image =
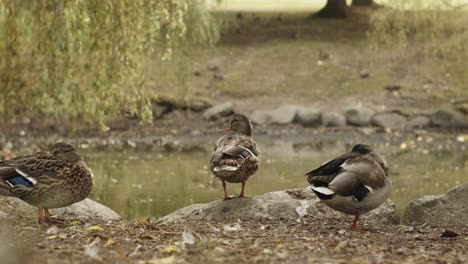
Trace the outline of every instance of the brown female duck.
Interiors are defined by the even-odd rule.
[[[245,183],[249,177],[253,175],[257,171],[261,161],[261,155],[260,151],[252,137],[252,126],[250,121],[245,115],[235,114],[232,119],[229,126],[221,131],[229,131],[232,132],[220,138],[217,142],[210,162],[210,166],[212,173],[222,181],[224,192],[224,200],[235,198],[232,196],[228,196],[226,189],[226,182],[233,183],[242,183],[242,189],[240,195],[237,197],[243,197],[244,193]]]
[[[52,148],[50,152],[38,152],[34,154],[25,156],[21,156],[8,160],[0,162],[0,195],[7,196],[16,197],[30,204],[38,207],[38,222],[43,225],[45,217],[48,222],[52,221],[49,209],[54,208],[64,207],[80,201],[86,198],[89,194],[92,188],[92,173],[74,146],[66,143],[58,142]]]

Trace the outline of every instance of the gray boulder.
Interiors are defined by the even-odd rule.
[[[233,114],[234,112],[234,106],[232,102],[227,102],[225,103],[216,105],[209,108],[204,112],[203,117],[206,120],[218,120],[219,118],[228,116]]]
[[[361,105],[357,105],[349,108],[347,110],[345,115],[346,115],[347,122],[352,125],[361,126],[368,126],[370,125],[372,116],[376,113],[371,109],[367,107]]]
[[[212,105],[208,100],[199,98],[194,98],[190,103],[190,110],[194,111],[195,112],[200,112],[212,107]]]
[[[110,220],[116,220],[121,219],[120,215],[111,209],[97,202],[90,199],[85,199],[85,200],[63,208],[53,209],[50,210],[53,215],[61,216],[76,217],[95,219]],[[0,214],[0,218],[7,218],[9,214],[13,211],[18,214],[26,216],[34,217],[37,213],[37,207],[32,206],[21,200],[16,198],[7,197],[1,199]]]
[[[256,110],[250,114],[249,118],[253,123],[261,125],[268,125],[271,121],[271,114],[269,110]]]
[[[337,127],[346,126],[346,117],[343,115],[339,113],[333,112],[326,112],[328,113],[323,113],[322,118],[322,124],[327,127]]]
[[[288,124],[293,122],[294,118],[295,117],[298,110],[298,107],[293,105],[284,105],[280,107],[271,111],[271,124],[278,124],[283,125]]]
[[[407,128],[414,129],[419,129],[427,127],[431,124],[431,120],[429,117],[420,115],[413,118],[407,122]]]
[[[443,195],[425,196],[411,202],[405,212],[403,224],[419,226],[424,224],[440,226],[468,226],[468,182],[453,188]]]
[[[375,225],[381,225],[398,224],[400,223],[400,219],[398,211],[394,202],[388,199],[384,203],[377,208],[367,213],[362,215],[362,219],[368,224]]]
[[[433,125],[446,128],[468,128],[468,121],[463,118],[465,117],[461,113],[451,109],[440,109],[431,114],[431,121]]]
[[[320,110],[315,108],[307,108],[303,107],[305,108],[298,108],[294,117],[293,122],[308,127],[319,126],[321,123],[321,116],[322,114]]]
[[[263,125],[276,124],[283,125],[287,124],[292,123],[296,114],[298,107],[293,105],[285,105],[278,108],[270,110],[255,110],[250,116],[250,120],[255,123]]]
[[[384,128],[398,129],[401,130],[405,128],[406,128],[407,122],[407,118],[402,115],[398,113],[392,112],[388,112],[390,113],[379,113],[373,116],[371,120],[371,123],[376,126]]]
[[[285,219],[300,220],[306,215],[316,220],[325,220],[328,218],[343,218],[347,217],[346,215],[335,211],[329,208],[318,200],[315,194],[308,187],[303,189],[295,189],[282,191],[272,192],[257,196],[238,198],[226,201],[222,200],[218,200],[205,204],[194,204],[178,210],[162,218],[161,222],[168,224],[176,222],[197,221],[204,221],[227,222],[237,219],[244,220],[253,221],[264,218],[273,219]],[[393,203],[388,201],[372,212],[364,215],[365,222],[376,224],[399,224],[398,213]],[[352,217],[348,216],[351,223]]]

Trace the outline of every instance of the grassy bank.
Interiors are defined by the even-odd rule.
[[[160,74],[152,75],[149,85],[157,88],[161,93],[189,100],[195,96],[202,96],[217,100],[240,100],[248,105],[255,101],[267,106],[290,102],[326,106],[333,102],[369,102],[394,108],[409,106],[422,109],[432,104],[445,104],[468,97],[465,73],[467,57],[465,41],[466,33],[460,21],[468,18],[464,13],[454,21],[450,20],[453,11],[436,11],[426,12],[371,8],[355,10],[352,16],[345,20],[309,19],[309,13],[282,14],[277,12],[264,13],[222,13],[225,31],[219,44],[211,48],[196,48],[181,54],[179,58],[153,67],[162,69]],[[398,85],[402,87],[401,96],[394,97],[383,89],[387,85]],[[215,65],[223,75],[223,80],[214,77],[215,72],[208,70]],[[369,73],[369,78],[362,78],[363,71]]]

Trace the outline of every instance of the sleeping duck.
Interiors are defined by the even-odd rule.
[[[226,182],[233,183],[242,183],[242,187],[241,192],[238,197],[243,197],[244,195],[245,183],[249,177],[253,175],[257,171],[261,161],[261,155],[260,151],[252,137],[252,126],[250,120],[244,115],[235,113],[229,126],[221,131],[229,131],[230,133],[221,137],[217,142],[214,149],[210,163],[210,168],[213,174],[222,181],[224,192],[224,199],[227,200],[235,197],[227,195],[226,186]]]
[[[333,209],[348,214],[356,216],[350,228],[355,228],[360,214],[371,211],[383,203],[389,196],[392,188],[392,184],[388,176],[388,169],[385,161],[367,145],[358,144],[353,147],[351,152],[338,157],[325,163],[316,169],[306,174],[308,182],[312,185],[313,192],[328,206]]]
[[[50,152],[38,152],[32,155],[22,156],[0,162],[0,195],[14,197],[18,198],[30,204],[38,207],[38,220],[39,224],[43,224],[45,220],[52,222],[51,214],[48,209],[55,208],[64,207],[80,201],[86,198],[89,194],[92,188],[92,172],[87,166],[82,157],[73,145],[66,143],[58,142],[52,148]]]

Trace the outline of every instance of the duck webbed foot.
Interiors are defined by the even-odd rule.
[[[360,215],[360,213],[356,213],[355,216],[354,222],[353,220],[351,227],[350,225],[351,230],[352,229],[356,229],[358,227],[356,226]]]
[[[64,222],[64,220],[56,217],[53,217],[49,211],[49,209],[48,208],[44,208],[45,218],[46,222],[49,224],[55,224]]]

